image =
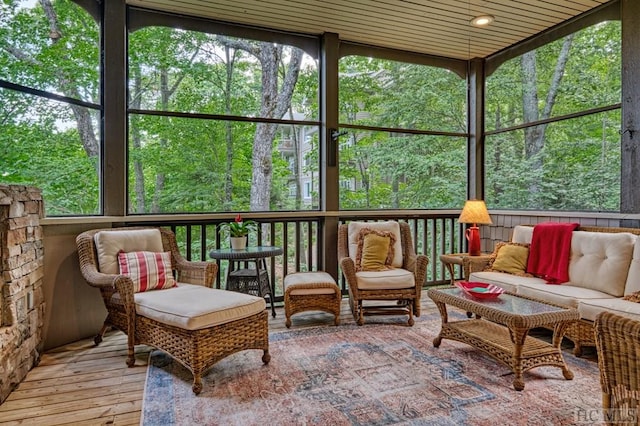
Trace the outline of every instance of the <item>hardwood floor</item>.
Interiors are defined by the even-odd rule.
[[[150,348],[143,346],[136,346],[136,362],[133,368],[126,367],[126,336],[118,331],[109,331],[100,346],[95,346],[92,338],[72,343],[44,353],[38,366],[29,372],[25,379],[0,406],[0,425],[139,425],[148,356]],[[333,323],[333,315],[310,312],[294,315],[292,328]],[[268,317],[270,331],[284,330],[284,308],[276,308],[277,318]],[[347,299],[343,299],[341,318],[342,324],[353,323]]]
[[[92,338],[72,343],[43,354],[39,365],[27,374],[25,379],[0,406],[0,425],[138,425],[140,421],[143,393],[146,375],[146,369],[150,348],[143,346],[136,347],[136,365],[130,369],[125,365],[126,351],[126,336],[118,331],[110,331],[99,346],[95,346]],[[308,312],[294,315],[292,329],[320,324],[333,324],[333,316],[325,313]],[[285,330],[284,311],[281,307],[276,309],[277,315],[275,319],[270,316],[269,331]],[[354,324],[353,318],[349,309],[348,298],[343,298],[340,324]],[[436,308],[423,290],[422,303],[423,311]],[[586,357],[595,359],[595,353],[588,347]]]

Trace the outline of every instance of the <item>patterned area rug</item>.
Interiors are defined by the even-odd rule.
[[[575,376],[571,381],[565,380],[559,367],[539,367],[525,373],[525,391],[515,391],[512,386],[513,376],[507,368],[490,357],[466,345],[446,339],[439,348],[433,348],[432,341],[440,327],[439,314],[427,314],[418,319],[412,328],[397,324],[323,326],[270,334],[271,363],[266,366],[261,363],[261,351],[246,351],[232,355],[215,365],[204,378],[204,389],[198,397],[191,390],[192,376],[185,368],[160,351],[151,352],[143,405],[142,424],[147,425],[415,425],[558,425],[598,423],[601,401],[597,362],[576,358],[567,350],[563,354]],[[451,320],[461,314],[450,312]]]

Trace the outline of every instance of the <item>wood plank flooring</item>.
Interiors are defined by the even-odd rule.
[[[126,336],[118,331],[109,331],[100,346],[95,346],[92,338],[72,343],[44,353],[37,367],[30,371],[25,379],[0,406],[0,425],[139,425],[148,358],[150,348],[143,346],[136,347],[136,362],[133,368],[126,367]],[[333,315],[318,312],[310,312],[294,315],[292,329],[321,324],[333,324]],[[285,330],[283,308],[278,307],[276,319],[269,317],[269,331]],[[341,324],[354,324],[353,318],[349,309],[348,299],[344,298],[342,303]],[[436,308],[423,290],[422,303],[423,311]]]
[[[78,341],[44,353],[38,366],[29,372],[25,379],[0,406],[0,425],[61,425],[65,424],[82,425],[138,425],[140,421],[143,393],[150,347],[136,346],[136,362],[134,367],[128,368],[125,362],[127,350],[126,335],[116,330],[108,332],[100,346],[95,346],[92,338]],[[298,314],[293,317],[292,329],[320,324],[333,324],[333,316],[325,313],[310,312]],[[269,331],[285,330],[283,307],[278,307],[276,319],[269,316]],[[354,322],[345,297],[342,305],[341,322],[345,324]]]

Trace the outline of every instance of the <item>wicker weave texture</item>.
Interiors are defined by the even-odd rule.
[[[519,391],[524,389],[523,371],[543,365],[560,367],[564,378],[569,380],[573,378],[573,374],[565,363],[561,349],[562,338],[568,326],[580,317],[576,309],[563,308],[553,311],[528,315],[513,313],[493,307],[482,302],[431,288],[427,295],[436,303],[442,318],[442,327],[440,333],[434,340],[434,346],[439,347],[443,339],[452,339],[468,344],[485,352],[512,369],[514,375],[513,388]],[[528,336],[529,330],[541,326],[554,326],[553,344]],[[448,322],[447,304],[475,314],[477,318],[463,321]],[[525,298],[507,293],[508,296],[540,303],[541,301]]]
[[[571,324],[570,324],[564,336],[574,343],[574,355],[578,357],[582,355],[582,347],[594,347],[596,344],[594,324],[591,320],[581,319]],[[640,236],[640,228],[612,227],[590,226],[579,226],[576,231],[612,233],[629,233]],[[465,276],[468,276],[470,273],[483,271],[488,267],[489,263],[488,259],[467,257],[464,261],[463,265]],[[521,225],[524,226],[529,226],[533,227],[535,225]]]
[[[340,290],[334,281],[325,283],[310,283],[294,284],[287,286],[284,297],[285,313],[286,318],[285,325],[288,329],[291,325],[291,316],[297,313],[308,311],[317,310],[327,312],[333,314],[335,319],[334,322],[336,326],[340,324],[341,295]],[[330,289],[334,292],[330,294],[292,294],[293,291],[303,289],[307,290],[320,289]]]
[[[412,240],[410,225],[405,222],[399,222],[403,257],[403,269],[413,272],[416,286],[409,289],[385,289],[365,290],[359,289],[357,284],[355,263],[349,255],[348,224],[339,225],[338,234],[338,256],[340,267],[346,279],[348,286],[350,306],[354,317],[358,325],[364,324],[364,315],[378,315],[386,313],[392,315],[408,315],[408,324],[412,326],[414,322],[413,315],[420,316],[420,304],[421,292],[426,276],[426,270],[429,260],[426,255],[416,255]],[[368,307],[363,303],[368,300],[395,300],[399,303],[386,309],[380,306]]]
[[[595,326],[596,343],[605,417],[610,423],[619,424],[638,424],[640,416],[640,322],[635,320],[607,312],[603,312],[596,317]]]
[[[124,275],[112,275],[99,272],[94,236],[98,232],[104,230],[122,230],[149,229],[141,227],[98,229],[84,232],[76,238],[81,271],[88,284],[99,289],[108,313],[102,328],[94,340],[97,345],[101,342],[104,332],[110,327],[114,327],[126,333],[128,338],[128,348],[127,365],[133,366],[135,362],[134,346],[138,344],[146,344],[167,352],[191,371],[194,377],[192,389],[197,395],[202,389],[202,374],[219,360],[233,353],[247,349],[263,349],[262,361],[266,363],[270,361],[268,337],[268,316],[266,311],[238,320],[200,330],[187,330],[164,324],[136,314],[134,301],[133,284],[130,278]],[[160,228],[164,251],[171,251],[172,265],[179,282],[201,285],[212,288],[217,271],[217,264],[210,262],[200,262],[188,261],[180,254],[173,232]]]

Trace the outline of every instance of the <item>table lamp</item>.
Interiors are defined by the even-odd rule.
[[[467,200],[463,208],[458,220],[459,223],[468,223],[473,225],[466,230],[465,235],[468,241],[469,255],[472,256],[477,256],[481,254],[480,245],[480,237],[478,224],[493,224],[487,210],[485,202],[481,200]]]

